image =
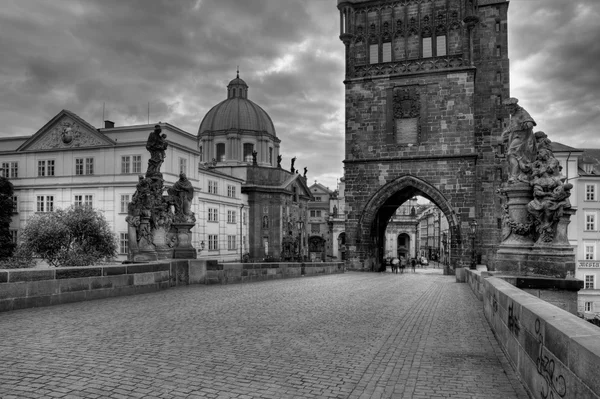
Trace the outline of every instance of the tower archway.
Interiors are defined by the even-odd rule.
[[[423,180],[411,175],[403,175],[384,185],[372,195],[363,208],[360,215],[356,232],[356,238],[357,250],[363,251],[369,261],[379,265],[383,264],[385,255],[384,247],[385,239],[385,232],[390,219],[398,207],[411,198],[418,196],[424,197],[436,205],[446,218],[448,222],[448,239],[450,243],[448,268],[453,269],[463,256],[465,251],[461,251],[462,243],[460,228],[460,221],[449,199],[434,186]]]

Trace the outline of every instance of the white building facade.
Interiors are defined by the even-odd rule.
[[[14,214],[10,228],[15,240],[29,218],[36,213],[49,212],[74,205],[89,205],[103,213],[118,239],[119,247],[118,261],[127,259],[128,226],[126,222],[127,206],[135,192],[139,175],[145,174],[150,155],[145,147],[148,136],[155,125],[143,125],[116,127],[108,120],[103,128],[98,129],[72,112],[63,110],[32,136],[0,138],[0,173],[11,181],[15,190],[15,201]],[[180,173],[185,173],[195,189],[192,210],[196,215],[197,225],[193,230],[192,245],[198,250],[199,258],[208,257],[225,261],[240,260],[248,227],[244,223],[244,209],[247,205],[247,198],[241,193],[242,180],[225,174],[199,167],[200,153],[197,148],[197,137],[167,123],[159,123],[169,145],[166,151],[166,157],[161,169],[166,187],[173,185],[177,180]],[[209,222],[208,214],[214,215]]]

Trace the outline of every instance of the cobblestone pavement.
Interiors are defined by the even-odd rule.
[[[350,272],[345,274],[261,282],[241,285],[180,287],[156,293],[0,313],[0,397],[5,398],[432,398],[528,398],[526,393],[496,342],[482,313],[482,306],[466,285],[456,283],[453,276],[442,276],[440,269],[427,268],[403,274]]]

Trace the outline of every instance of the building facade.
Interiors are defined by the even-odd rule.
[[[16,241],[20,231],[32,215],[75,205],[87,205],[101,211],[117,237],[119,245],[119,260],[127,260],[128,244],[127,207],[135,191],[139,176],[145,173],[150,153],[145,149],[147,137],[155,125],[144,125],[116,127],[108,120],[103,128],[96,128],[72,112],[63,109],[34,135],[17,138],[0,138],[0,173],[11,181],[15,187],[14,202],[14,215],[10,228]],[[247,197],[242,195],[242,180],[216,171],[199,170],[198,166],[200,153],[196,149],[196,137],[168,123],[159,123],[168,143],[165,160],[161,170],[167,187],[175,184],[180,173],[185,173],[195,189],[192,208],[197,217],[197,226],[192,231],[192,245],[198,250],[199,256],[227,260],[240,259],[240,249],[244,248],[243,236],[247,236],[247,228],[242,225],[243,216],[239,216],[243,206],[247,206]]]

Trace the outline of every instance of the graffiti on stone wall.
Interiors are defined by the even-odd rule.
[[[519,335],[520,330],[520,326],[518,318],[515,314],[514,311],[513,304],[512,302],[509,306],[508,311],[508,327],[511,332],[516,336],[518,337]]]
[[[544,380],[541,387],[540,394],[545,399],[553,399],[565,397],[567,391],[566,386],[566,382],[564,376],[560,374],[555,374],[555,361],[547,356],[543,354],[543,336],[541,333],[541,323],[539,319],[536,319],[535,324],[535,332],[537,335],[539,346],[538,358],[536,359],[537,372]]]

